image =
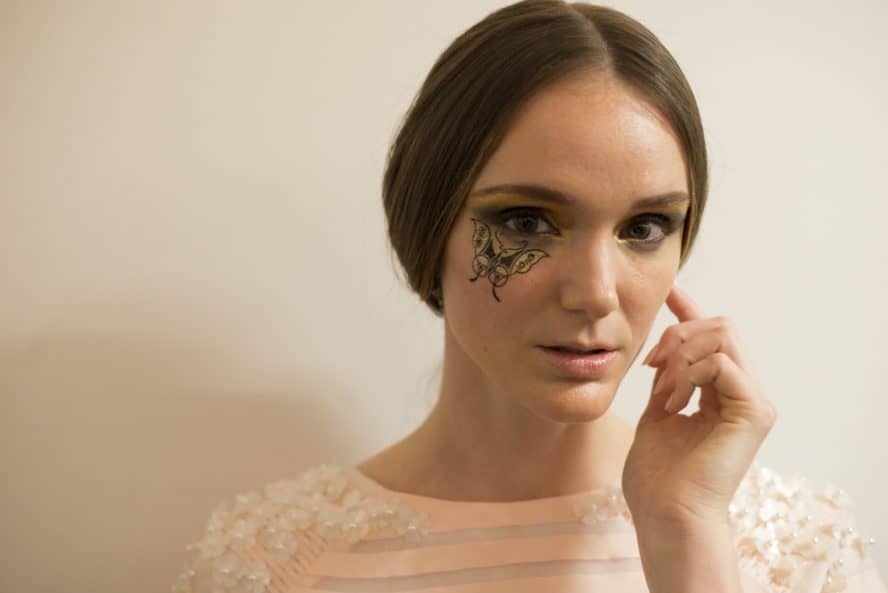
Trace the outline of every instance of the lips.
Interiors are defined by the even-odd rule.
[[[553,344],[544,346],[546,348],[571,352],[579,354],[587,354],[599,352],[604,352],[614,350],[614,348],[606,344],[594,345],[589,346],[577,344]]]
[[[556,347],[541,346],[540,350],[544,353],[545,360],[562,374],[591,380],[604,375],[618,355],[615,350],[578,354]]]
[[[573,348],[563,347],[548,347],[555,350],[567,352],[577,354],[591,354],[598,353],[606,351],[605,349],[598,349],[586,350]]]

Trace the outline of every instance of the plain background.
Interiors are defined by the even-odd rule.
[[[405,110],[436,57],[459,33],[505,2],[471,0],[332,2],[3,2],[0,17],[0,247],[0,367],[2,472],[2,591],[145,592],[167,590],[182,566],[185,544],[199,536],[217,501],[322,462],[356,463],[412,430],[433,404],[439,375],[443,325],[400,283],[387,251],[380,188],[385,153]],[[759,460],[783,473],[843,487],[853,500],[860,532],[878,541],[871,550],[883,575],[888,574],[885,444],[888,308],[886,225],[888,4],[881,0],[843,2],[627,0],[611,4],[652,28],[681,64],[698,98],[711,153],[712,190],[695,252],[677,280],[709,314],[731,316],[780,419],[761,448]],[[617,394],[616,412],[634,423],[644,406],[653,372],[638,359]],[[674,319],[664,305],[643,353]]]

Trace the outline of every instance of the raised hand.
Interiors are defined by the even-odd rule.
[[[697,305],[686,293],[674,286],[665,302],[679,322],[667,328],[644,362],[657,369],[649,402],[638,423],[634,442],[627,457],[622,478],[624,495],[635,522],[661,523],[696,532],[714,524],[725,525],[728,521],[728,506],[762,442],[776,421],[776,411],[763,392],[746,359],[742,354],[737,332],[730,320],[724,317],[705,318]],[[685,407],[697,386],[701,388],[700,409],[688,416],[677,413]]]

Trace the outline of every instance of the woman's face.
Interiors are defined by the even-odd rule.
[[[447,349],[454,348],[451,372],[466,373],[461,378],[514,401],[546,417],[565,422],[591,421],[606,412],[619,384],[644,343],[657,312],[671,288],[679,266],[682,226],[688,208],[685,164],[681,150],[668,125],[633,90],[605,75],[586,74],[561,82],[538,93],[518,115],[501,145],[484,167],[448,239],[442,273]],[[554,365],[541,345],[570,344],[609,343],[616,351],[609,364],[596,376],[573,374]],[[492,189],[501,186],[533,185],[573,200],[562,204],[517,188]],[[641,199],[679,193],[678,202],[656,206],[637,204]]]

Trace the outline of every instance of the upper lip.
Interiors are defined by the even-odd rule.
[[[587,344],[575,343],[557,343],[545,345],[545,347],[561,347],[581,351],[606,350],[613,350],[616,348],[608,344],[600,343]]]

